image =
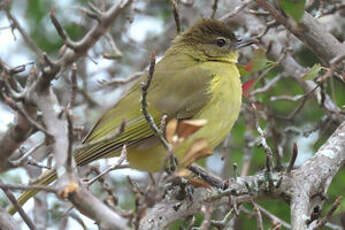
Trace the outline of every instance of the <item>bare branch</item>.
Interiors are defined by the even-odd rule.
[[[127,220],[119,215],[108,207],[102,202],[99,200],[83,187],[79,187],[79,188],[76,192],[69,194],[69,199],[73,204],[81,213],[94,220],[99,225],[100,229],[112,229],[129,230],[129,227],[127,225]]]
[[[317,223],[315,227],[312,229],[318,229],[324,226],[328,220],[334,213],[341,203],[342,199],[342,196],[339,196],[334,202],[330,210],[327,212],[326,216],[321,219],[322,220],[317,221]]]
[[[142,106],[142,111],[144,116],[146,120],[149,124],[166,149],[170,152],[171,152],[171,146],[164,137],[163,134],[162,130],[159,129],[155,123],[154,119],[153,118],[150,113],[149,113],[147,108],[148,106],[146,99],[148,91],[149,88],[153,77],[155,66],[155,60],[156,56],[154,51],[151,57],[151,62],[148,75],[147,80],[142,86],[142,98],[141,102]]]
[[[24,211],[20,205],[18,203],[14,195],[10,192],[8,188],[1,186],[3,185],[2,180],[0,180],[0,184],[1,188],[17,210],[22,218],[29,228],[31,230],[35,230],[37,229],[33,222],[32,221]]]
[[[182,30],[181,31],[180,19],[178,11],[178,6],[175,0],[171,0],[172,8],[173,13],[176,25],[177,34],[180,34]]]
[[[9,19],[13,24],[13,26],[17,29],[22,36],[27,45],[31,48],[38,57],[40,57],[42,56],[42,52],[39,48],[30,38],[26,33],[17,20],[10,12],[10,11],[9,7],[6,7],[6,14]]]
[[[16,222],[14,218],[9,214],[8,213],[5,209],[0,208],[0,224],[2,227],[3,228],[7,230],[16,230],[20,229],[20,227]],[[1,9],[1,5],[0,7]]]
[[[254,206],[254,210],[257,221],[257,229],[260,230],[264,230],[263,226],[263,222],[262,217],[260,210],[254,202],[252,202],[253,206]]]
[[[218,0],[214,0],[214,2],[212,6],[212,11],[211,18],[214,18],[215,17],[218,6]]]
[[[94,182],[98,180],[102,177],[108,173],[113,170],[115,170],[119,168],[123,168],[128,166],[129,165],[124,165],[123,162],[126,161],[127,158],[127,154],[126,145],[123,145],[123,146],[120,157],[116,164],[115,164],[111,166],[107,169],[105,170],[101,173],[86,183],[89,185],[93,184]]]
[[[289,164],[286,170],[287,173],[290,173],[294,166],[295,162],[297,158],[298,152],[298,148],[296,143],[293,144],[293,149]]]
[[[345,46],[338,41],[334,36],[326,31],[324,27],[320,26],[318,23],[309,13],[305,12],[303,17],[297,26],[293,24],[276,9],[270,2],[263,0],[256,0],[256,3],[267,11],[274,17],[276,21],[283,25],[291,32],[302,41],[322,60],[326,63],[330,63],[333,58],[341,55],[345,53]]]

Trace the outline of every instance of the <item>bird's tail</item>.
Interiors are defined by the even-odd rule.
[[[56,178],[57,177],[56,172],[55,170],[49,170],[42,174],[39,179],[32,184],[35,185],[48,185],[53,182]],[[33,189],[32,190],[28,190],[22,193],[18,199],[17,200],[18,204],[21,206],[25,204],[27,200],[28,200],[40,191],[41,190]],[[17,210],[13,205],[9,208],[8,212],[12,215],[16,213],[17,211]]]

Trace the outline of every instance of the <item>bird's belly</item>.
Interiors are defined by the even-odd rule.
[[[201,138],[207,139],[209,149],[213,149],[224,140],[225,136],[229,133],[233,125],[237,119],[240,111],[241,103],[241,86],[239,78],[233,80],[222,90],[217,92],[209,102],[193,119],[206,119],[207,121],[206,125],[199,130],[185,141],[175,148],[175,154],[182,163],[184,161],[183,158],[187,152],[192,143]]]
[[[131,168],[133,168],[149,172],[157,172],[163,169],[163,163],[167,155],[167,151],[164,148],[160,141],[157,137],[151,137],[136,144],[128,149],[127,154],[127,158],[129,162]]]

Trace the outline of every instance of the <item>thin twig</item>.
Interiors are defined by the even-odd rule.
[[[73,107],[75,104],[76,93],[78,88],[77,83],[77,67],[76,63],[73,63],[71,69],[71,90],[70,105]]]
[[[34,52],[38,57],[41,57],[42,53],[42,52],[39,48],[30,38],[26,33],[17,20],[10,12],[10,9],[8,8],[6,8],[6,14],[8,18],[12,23],[14,26],[19,32],[22,36],[25,42]]]
[[[324,217],[320,220],[319,220],[317,224],[314,228],[315,229],[317,229],[325,225],[328,220],[333,214],[339,206],[340,205],[342,200],[342,196],[339,196],[335,201],[332,206],[330,210],[327,213],[325,217]]]
[[[212,6],[212,13],[211,18],[214,18],[215,17],[218,6],[218,0],[214,0],[214,2]]]
[[[258,230],[262,230],[264,229],[263,226],[263,221],[262,216],[260,210],[254,202],[252,202],[253,207],[254,205],[254,210],[257,221],[257,226]]]
[[[41,125],[32,118],[30,116],[23,107],[16,103],[13,99],[6,95],[6,94],[3,90],[2,92],[2,96],[4,97],[6,104],[26,118],[29,123],[40,131],[41,131],[49,137],[53,136]]]
[[[121,51],[118,48],[115,42],[109,32],[105,36],[106,39],[109,43],[111,48],[111,52],[109,53],[107,52],[103,53],[103,57],[107,59],[118,59],[122,57],[123,55]]]
[[[29,228],[31,230],[35,230],[37,229],[34,224],[29,217],[25,212],[21,206],[18,203],[15,197],[9,189],[8,187],[3,186],[3,183],[1,179],[0,180],[0,186],[1,188],[4,192],[10,201],[11,201],[13,205],[19,213],[22,218]]]
[[[160,140],[166,149],[170,152],[171,152],[171,146],[166,140],[163,135],[162,131],[160,130],[159,129],[155,123],[154,119],[147,109],[148,105],[147,100],[147,94],[153,77],[155,66],[155,62],[156,56],[155,52],[152,52],[151,61],[148,75],[147,80],[146,82],[142,84],[142,100],[141,98],[142,110],[143,114],[147,122],[148,122],[155,134]]]
[[[192,165],[188,166],[188,169],[201,178],[209,184],[217,188],[221,188],[223,187],[223,183],[222,179],[214,175],[213,175],[209,172],[204,169],[200,166],[196,164],[193,163]]]
[[[42,185],[34,185],[36,184],[28,185],[18,185],[6,184],[0,183],[0,187],[1,189],[18,190],[22,191],[31,190],[41,190],[46,192],[55,193],[55,195],[58,191],[55,188],[49,187]]]
[[[11,161],[11,164],[16,167],[22,165],[28,158],[30,156],[35,152],[41,147],[45,144],[45,142],[41,142],[39,143],[34,146],[28,151],[24,154],[18,159],[14,160]]]
[[[243,2],[242,3],[242,4],[238,6],[232,11],[224,15],[220,18],[218,19],[221,21],[226,21],[235,16],[238,14],[252,2],[251,0],[247,0]]]
[[[177,34],[180,34],[181,32],[181,28],[180,19],[178,11],[178,7],[176,2],[175,0],[171,0],[172,7],[174,18],[176,24],[176,28]]]
[[[263,147],[265,151],[266,155],[266,168],[268,172],[270,172],[272,168],[272,159],[273,155],[272,151],[270,147],[267,143],[265,136],[266,136],[265,132],[260,126],[258,122],[257,121],[256,127],[258,132],[260,136],[258,141],[259,145]]]
[[[72,173],[73,167],[73,153],[72,149],[73,143],[73,124],[70,112],[70,103],[65,109],[65,113],[67,122],[68,136],[68,148],[66,164],[66,169],[68,173]]]
[[[276,84],[282,77],[282,75],[278,75],[278,76],[274,78],[265,85],[264,87],[253,90],[250,94],[250,96],[252,96],[263,93],[267,92],[269,90],[276,85]]]
[[[98,81],[99,84],[101,84],[101,86],[106,86],[119,85],[123,85],[128,83],[137,79],[145,73],[141,71],[139,72],[137,72],[126,78],[122,79],[118,79],[116,78],[109,81]]]
[[[120,157],[117,162],[117,163],[111,166],[95,177],[89,181],[87,182],[88,186],[89,186],[102,177],[111,171],[115,170],[119,168],[123,168],[123,166],[128,167],[128,165],[124,165],[123,162],[126,161],[127,157],[127,152],[126,145],[123,145],[123,146]]]
[[[50,11],[50,17],[53,24],[60,37],[61,37],[66,45],[72,49],[74,49],[76,46],[72,40],[69,37],[67,33],[63,28],[55,16],[55,10],[52,8]]]
[[[234,209],[235,208],[231,208],[229,212],[228,211],[226,215],[225,215],[223,219],[218,221],[214,220],[211,221],[211,224],[219,229],[223,229],[230,220],[233,215]]]
[[[290,173],[294,166],[295,162],[297,158],[298,152],[298,147],[296,143],[294,143],[293,148],[292,154],[290,160],[289,164],[286,170],[287,173]]]
[[[297,95],[293,96],[287,95],[281,95],[277,96],[274,96],[270,97],[270,101],[273,102],[280,100],[292,101],[294,102],[298,101],[304,97],[304,95]]]
[[[283,220],[274,215],[265,209],[261,206],[259,204],[255,203],[256,207],[258,207],[263,215],[267,216],[270,220],[271,219],[273,224],[279,223],[283,226],[288,229],[291,229],[291,225],[286,222]]]

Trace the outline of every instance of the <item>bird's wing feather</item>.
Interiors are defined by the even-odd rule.
[[[177,117],[181,119],[193,117],[207,102],[210,97],[209,86],[210,82],[213,77],[212,73],[201,64],[195,64],[190,67],[181,69],[177,66],[174,70],[164,69],[167,59],[163,59],[157,65],[155,70],[151,87],[148,90],[148,98],[149,105],[148,110],[158,125],[162,115],[166,114],[170,117]],[[140,101],[142,92],[140,88],[140,82],[145,81],[147,76],[145,73],[138,81],[128,93],[119,101],[117,105],[104,114],[101,118],[95,125],[82,143],[92,144],[85,149],[79,152],[76,157],[78,162],[89,162],[100,157],[112,155],[119,152],[123,144],[137,143],[144,139],[154,135],[153,131],[142,114]],[[126,121],[125,131],[115,138],[124,118]]]

